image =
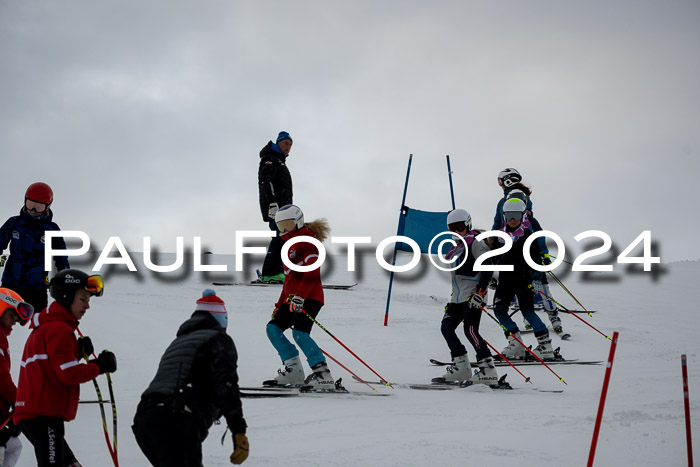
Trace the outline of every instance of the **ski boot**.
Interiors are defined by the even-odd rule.
[[[549,310],[547,313],[553,330],[558,333],[562,333],[563,331],[561,320],[559,316],[557,311],[556,310],[551,312]]]
[[[500,353],[509,359],[524,359],[527,354],[526,349],[517,340],[523,341],[522,340],[520,332],[517,332],[513,335],[509,335],[508,338],[509,343]]]
[[[311,368],[312,372],[304,381],[304,388],[308,390],[335,390],[336,388],[335,382],[325,360],[315,365]]]
[[[480,359],[478,361],[479,369],[473,374],[472,381],[476,384],[485,384],[490,386],[494,386],[498,385],[499,378],[496,371],[493,358],[492,356]]]
[[[262,386],[268,386],[272,387],[276,386],[293,387],[299,387],[305,385],[304,372],[300,358],[297,356],[283,362],[284,368],[282,369],[278,369],[278,375],[273,379],[264,381]]]
[[[555,360],[554,350],[551,343],[552,341],[550,336],[548,332],[537,337],[538,345],[533,351],[535,355],[544,361],[550,361]]]
[[[452,384],[464,381],[469,381],[472,377],[471,365],[467,354],[452,358],[453,364],[447,367],[445,375],[442,377],[437,377],[432,379],[432,384]]]
[[[285,275],[281,273],[276,275],[270,276],[263,276],[261,275],[254,281],[251,283],[274,284],[283,284]]]

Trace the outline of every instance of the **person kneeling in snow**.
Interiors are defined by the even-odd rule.
[[[197,301],[194,314],[178,328],[176,339],[168,346],[161,358],[155,377],[141,396],[132,427],[138,445],[153,466],[202,466],[202,444],[214,422],[223,415],[233,435],[234,450],[229,460],[234,464],[241,464],[248,458],[249,448],[238,385],[237,364],[237,351],[233,341],[225,331],[228,323],[225,305],[212,289],[206,289],[201,299]]]
[[[90,307],[91,296],[102,296],[104,288],[102,278],[98,275],[89,276],[80,270],[65,269],[56,274],[51,280],[49,286],[50,296],[56,300],[32,320],[33,329],[25,344],[19,376],[15,409],[13,419],[33,446],[39,466],[54,465],[74,467],[81,466],[65,440],[65,423],[74,419],[77,413],[80,390],[80,384],[96,378],[99,374],[116,372],[117,367],[116,358],[112,352],[105,350],[95,359],[89,360],[86,365],[80,362],[81,357],[93,353],[93,346],[88,338],[76,339],[75,333],[81,320]]]

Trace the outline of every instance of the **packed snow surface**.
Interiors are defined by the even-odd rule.
[[[529,384],[511,368],[499,367],[516,391],[493,391],[482,388],[435,391],[378,388],[392,397],[372,397],[337,395],[243,400],[251,451],[246,466],[362,466],[489,465],[530,467],[584,465],[588,457],[606,366],[552,365],[566,384],[542,366],[519,367],[533,382]],[[662,264],[663,273],[655,280],[650,273],[631,273],[618,266],[614,275],[557,274],[583,305],[597,313],[576,315],[607,335],[620,332],[596,455],[596,466],[687,466],[680,354],[687,354],[690,379],[691,416],[700,411],[700,320],[697,315],[700,262]],[[433,268],[424,256],[419,270],[394,282],[388,326],[383,326],[389,278],[372,257],[360,257],[358,273],[345,272],[345,257],[332,257],[325,283],[360,283],[350,291],[326,290],[326,303],[317,320],[385,379],[399,383],[426,383],[445,372],[427,361],[431,358],[449,361],[449,352],[440,332],[440,322],[450,291],[449,276]],[[248,281],[241,273],[154,273],[140,266],[137,274],[117,266],[107,277],[104,297],[94,298],[80,329],[92,338],[97,350],[108,348],[117,355],[119,367],[113,378],[119,417],[118,449],[121,466],[148,466],[129,429],[140,395],[152,378],[161,355],[182,322],[189,317],[203,289],[215,282]],[[253,387],[274,376],[281,363],[264,330],[281,288],[237,286],[214,287],[229,310],[229,332],[238,348],[240,385]],[[110,466],[97,404],[82,404],[76,420],[67,424],[67,440],[84,466]],[[574,337],[566,342],[553,335],[553,343],[566,359],[607,360],[612,342],[572,315],[562,314],[563,326]],[[366,380],[379,379],[324,331],[314,326],[312,334],[323,349]],[[232,447],[230,432],[221,445],[225,425],[214,425],[204,445],[204,466],[227,466]],[[507,342],[498,325],[484,315],[481,322],[482,336],[500,350]],[[17,326],[10,338],[15,381],[28,330]],[[331,361],[332,373],[354,391],[371,391]],[[569,308],[581,308],[557,284],[549,284],[554,297]],[[31,446],[25,438],[20,466],[36,465]],[[214,254],[208,264],[227,264],[230,271],[234,270],[234,257]],[[82,385],[81,400],[95,400],[92,384]],[[564,393],[542,393],[529,388],[564,389]],[[532,334],[525,334],[525,343],[536,344]],[[104,377],[99,377],[105,395],[107,391]],[[475,354],[462,335],[472,359]]]

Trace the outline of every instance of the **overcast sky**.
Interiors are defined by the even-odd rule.
[[[372,236],[374,244],[395,233],[409,153],[414,155],[406,205],[443,212],[451,208],[445,154],[450,154],[457,206],[471,211],[476,227],[489,228],[501,193],[495,178],[504,167],[516,167],[533,189],[534,212],[544,227],[559,234],[575,254],[582,250],[572,237],[588,229],[604,230],[621,250],[643,230],[651,230],[663,261],[700,258],[697,188],[700,171],[700,11],[699,1],[343,1],[65,1],[1,0],[0,5],[0,156],[3,175],[0,221],[18,213],[28,184],[43,180],[55,189],[54,220],[65,230],[83,230],[92,238],[92,247],[102,247],[110,236],[119,236],[130,250],[140,251],[146,235],[162,250],[173,251],[176,236],[184,236],[186,246],[198,235],[209,250],[233,254],[236,230],[266,230],[258,209],[257,176],[260,149],[282,129],[295,139],[288,165],[294,180],[294,199],[309,219],[327,217],[334,236]]]

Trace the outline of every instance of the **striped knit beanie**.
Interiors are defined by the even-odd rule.
[[[216,294],[214,290],[208,288],[203,291],[202,297],[196,303],[195,311],[205,311],[211,314],[223,328],[226,328],[228,323],[226,306],[224,302]]]

